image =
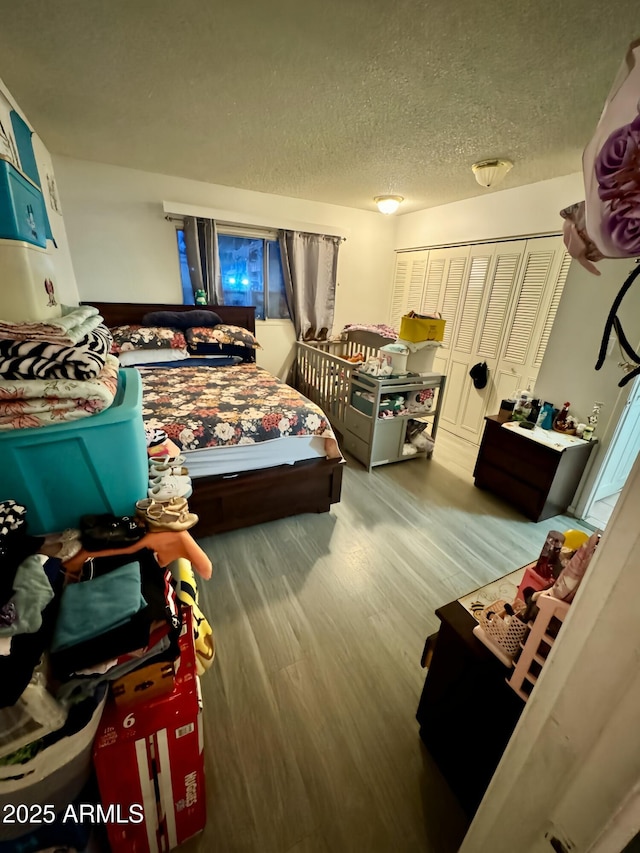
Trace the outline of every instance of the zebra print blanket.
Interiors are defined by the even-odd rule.
[[[84,381],[96,378],[103,370],[112,342],[111,332],[103,323],[87,334],[75,346],[39,341],[24,341],[0,340],[0,379],[70,379]]]

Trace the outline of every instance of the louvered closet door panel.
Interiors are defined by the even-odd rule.
[[[513,293],[514,286],[521,259],[520,252],[503,253],[499,249],[496,255],[492,279],[490,286],[485,316],[480,335],[477,351],[478,355],[486,359],[497,359],[501,346],[504,327]]]
[[[496,412],[502,399],[526,388],[534,390],[538,372],[555,317],[569,269],[570,261],[560,237],[531,239],[524,244],[521,267],[517,278],[514,297],[507,323],[488,406],[488,413]]]
[[[541,243],[546,244],[547,240],[541,241],[527,241],[523,264],[523,270],[504,347],[504,360],[519,365],[526,363],[539,314],[546,290],[549,284],[556,254],[556,246],[530,245]]]
[[[421,309],[426,272],[427,267],[428,253],[419,253],[425,256],[412,258],[409,275],[409,282],[407,308],[415,311],[419,313]]]
[[[440,298],[440,294],[445,274],[446,261],[446,252],[439,250],[435,250],[430,253],[428,266],[425,279],[424,294],[421,306],[421,313],[433,313],[437,311]]]
[[[552,290],[550,294],[550,299],[547,306],[545,306],[545,317],[541,332],[535,350],[535,355],[533,361],[533,366],[538,369],[540,368],[548,343],[552,327],[555,319],[567,278],[571,262],[571,257],[566,251],[564,253],[558,273]]]
[[[419,311],[423,292],[425,275],[429,252],[424,250],[413,252],[397,252],[396,259],[389,316],[389,324],[398,331],[401,317],[411,308]]]
[[[458,352],[471,353],[474,347],[480,312],[485,292],[485,287],[490,264],[492,259],[492,252],[471,256],[460,317],[455,334],[453,350]]]
[[[476,246],[470,248],[459,299],[459,304],[456,319],[451,329],[449,358],[446,373],[448,377],[441,418],[442,426],[459,435],[466,435],[467,430],[462,426],[464,420],[473,417],[469,411],[469,387],[471,383],[468,373],[471,364],[476,363],[475,353],[479,328],[479,319],[483,314],[487,291],[487,284],[495,251],[493,246]]]
[[[443,271],[442,284],[436,297],[435,292],[429,304],[431,310],[441,314],[446,321],[444,337],[441,345],[434,360],[434,371],[447,375],[451,353],[451,343],[458,318],[462,293],[464,285],[469,255],[469,246],[449,249],[431,251],[431,258],[444,266]]]

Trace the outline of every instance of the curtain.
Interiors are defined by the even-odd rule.
[[[222,286],[219,256],[217,223],[213,220],[205,219],[200,223],[203,235],[205,262],[204,268],[205,272],[205,281],[208,304],[219,305],[224,305],[224,297]]]
[[[341,241],[339,237],[304,232],[280,231],[279,236],[282,264],[287,302],[298,340],[325,340],[331,331],[334,315],[338,252]]]
[[[194,302],[196,302],[196,296],[198,291],[205,291],[203,275],[203,270],[197,220],[193,217],[188,216],[184,218],[183,227],[187,260],[192,287],[194,295]]]
[[[205,292],[206,304],[223,305],[224,300],[220,270],[217,223],[212,220],[199,220],[194,217],[184,217],[184,233],[187,259],[194,297],[197,297],[197,291]],[[195,299],[196,305],[199,300]]]

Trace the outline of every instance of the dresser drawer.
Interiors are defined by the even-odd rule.
[[[533,521],[538,521],[545,505],[547,492],[518,478],[517,474],[513,475],[482,460],[478,460],[474,474],[476,486],[487,489],[506,500],[513,507],[518,509]]]
[[[342,445],[343,449],[352,455],[365,465],[368,465],[369,459],[369,444],[353,433],[347,430],[343,435]]]
[[[371,434],[372,422],[372,418],[362,413],[350,405],[346,411],[345,421],[346,429],[365,441],[368,442]]]
[[[494,443],[488,443],[482,447],[479,459],[535,486],[548,489],[552,482],[561,457],[560,453],[550,452],[545,452],[546,448],[542,448],[527,439],[516,440],[516,444],[507,441],[507,446],[500,446]]]

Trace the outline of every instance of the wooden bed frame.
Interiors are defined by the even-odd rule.
[[[190,508],[201,519],[193,531],[197,536],[205,536],[309,512],[319,513],[329,511],[332,504],[340,501],[343,460],[322,458],[247,472],[236,475],[209,476],[193,479],[193,494],[189,501]],[[97,308],[108,326],[141,323],[144,314],[157,310],[186,311],[196,308],[217,313],[224,322],[243,327],[255,333],[255,309],[251,307],[168,305],[140,303],[110,303],[88,302]]]

